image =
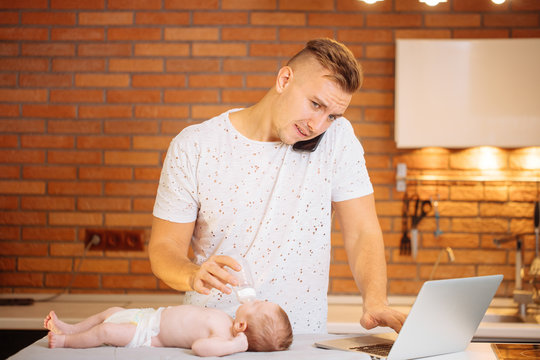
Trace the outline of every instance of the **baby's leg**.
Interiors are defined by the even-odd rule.
[[[57,316],[53,310],[48,315],[44,320],[44,327],[49,330],[56,334],[72,334],[86,331],[95,326],[103,322],[107,318],[113,314],[124,309],[120,307],[112,307],[102,312],[97,314],[96,314],[76,324],[68,324],[60,320]]]
[[[64,347],[69,348],[88,348],[97,347],[105,344],[119,347],[127,345],[133,337],[136,329],[136,325],[129,323],[123,324],[105,323],[101,323],[83,332],[71,334],[56,334],[50,331],[48,336],[50,348]]]

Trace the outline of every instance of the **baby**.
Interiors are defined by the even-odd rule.
[[[44,320],[44,326],[48,331],[49,348],[87,348],[107,345],[129,347],[138,347],[142,346],[191,348],[197,356],[221,356],[243,351],[278,351],[288,349],[292,341],[292,329],[287,314],[279,305],[271,302],[255,300],[239,306],[234,319],[221,310],[187,305],[181,305],[155,309],[126,309],[119,307],[113,307],[73,325],[60,321],[53,310]]]

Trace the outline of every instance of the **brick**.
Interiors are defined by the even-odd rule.
[[[14,74],[1,74],[0,77],[0,86],[5,87],[16,87],[17,83],[17,76]],[[0,105],[5,107],[8,105]]]
[[[394,90],[395,80],[393,77],[384,76],[368,76],[370,77],[365,77],[362,86],[363,90]]]
[[[158,181],[160,177],[161,172],[161,168],[136,168],[134,172],[135,178],[137,180],[149,180]],[[165,150],[169,142],[164,140],[163,144],[155,145],[157,146],[161,145]],[[150,202],[153,204],[153,198]],[[145,201],[144,199],[141,200]]]
[[[72,76],[64,74],[21,74],[19,80],[21,87],[44,87],[47,83],[47,86],[52,87],[70,87],[72,84]]]
[[[245,44],[233,43],[194,43],[192,46],[192,56],[216,56],[220,57],[235,56],[247,56],[247,48]]]
[[[482,16],[478,14],[426,14],[424,17],[424,22],[427,27],[477,27],[481,26],[482,22]]]
[[[135,134],[139,134],[144,133],[146,134],[157,133],[158,129],[158,122],[150,120],[148,121],[141,120],[123,121],[113,120],[115,121],[106,121],[104,129],[105,133],[111,134],[112,133]]]
[[[137,198],[139,199],[134,199],[133,204],[133,211],[141,212],[145,212],[152,213],[155,199],[153,198],[146,198],[148,199],[141,198]],[[159,180],[159,175],[158,173],[157,178],[151,180]]]
[[[350,279],[331,279],[330,282],[330,288],[332,293],[335,294],[358,294],[358,289],[354,280]]]
[[[169,136],[133,136],[133,148],[140,150],[167,150],[169,144],[171,140]]]
[[[48,33],[47,29],[31,28],[0,28],[0,40],[17,41],[15,40],[34,41],[44,41],[48,40]]]
[[[510,34],[509,30],[505,29],[465,29],[461,30],[456,28],[453,32],[454,36],[453,37],[457,39],[464,38],[478,39],[485,38],[483,39],[502,38],[509,38]]]
[[[376,27],[421,27],[423,24],[423,18],[421,14],[366,14],[366,26],[371,28]],[[430,16],[430,13],[423,16]]]
[[[22,44],[21,49],[21,54],[27,56],[47,56],[51,57],[56,56],[75,56],[75,44],[54,43],[48,42],[46,43],[34,43]]]
[[[14,102],[18,103],[23,102],[45,102],[47,98],[47,91],[45,90],[15,89],[0,89],[0,102]]]
[[[123,214],[116,214],[110,213],[105,215],[105,225],[108,226],[138,227],[143,226],[150,227],[152,223],[152,216],[150,213],[142,214],[129,213]]]
[[[50,150],[52,151],[48,151],[48,162],[52,164],[71,164],[75,165],[84,164],[97,164],[101,163],[101,153],[96,151],[68,151],[64,150],[54,151]]]
[[[102,275],[102,283],[104,288],[118,288],[125,289],[123,288],[134,289],[155,289],[157,282],[157,278],[154,276],[136,276],[132,275],[128,276]]]
[[[155,152],[127,151],[105,151],[105,164],[108,165],[159,165],[159,154]]]
[[[219,94],[217,90],[166,90],[164,93],[164,103],[185,103],[189,104],[196,103],[214,103],[218,102]],[[208,76],[209,79],[212,76]]]
[[[46,179],[69,180],[73,180],[77,178],[77,171],[76,167],[62,166],[53,166],[46,165],[42,166],[23,166],[23,179]]]
[[[161,92],[158,90],[109,90],[107,93],[107,102],[110,103],[156,103],[160,102],[161,96]]]
[[[330,267],[330,275],[332,278],[339,277],[345,277],[352,278],[352,274],[350,268],[348,264],[331,264]]]
[[[72,228],[50,227],[46,227],[26,227],[22,229],[22,236],[23,240],[28,241],[32,241],[36,240],[41,241],[54,241],[52,242],[61,241],[75,241],[75,230]]]
[[[0,196],[0,209],[5,210],[17,210],[19,206],[19,203],[18,196]]]
[[[211,87],[227,88],[242,87],[243,83],[243,79],[241,75],[230,75],[227,74],[223,75],[191,75],[188,80],[188,86],[192,88]]]
[[[100,57],[107,56],[115,56],[119,57],[124,56],[132,56],[132,45],[130,44],[104,43],[106,44],[96,43],[86,44],[82,43],[78,45],[78,56],[87,56],[91,57],[96,56]]]
[[[324,0],[278,0],[279,4],[279,9],[282,10],[310,11],[330,11],[334,10],[334,6],[333,2],[331,2]]]
[[[348,30],[338,30],[337,34],[337,39],[342,42],[361,43],[371,43],[373,42],[382,43],[386,42],[389,43],[393,42],[393,32],[389,30],[363,30],[354,29]]]
[[[75,206],[75,202],[74,198],[70,197],[64,197],[38,196],[34,196],[30,197],[26,196],[21,198],[21,208],[24,210],[47,210],[51,211],[56,210],[74,210]]]
[[[403,30],[395,30],[394,35],[396,39],[406,39],[410,38],[415,39],[420,39],[424,38],[429,39],[447,39],[452,37],[452,34],[450,30],[443,29],[439,30],[429,30],[415,29],[411,30],[405,29]]]
[[[533,207],[527,203],[510,202],[508,203],[480,203],[480,212],[481,216],[488,217],[507,217],[509,218],[522,217],[533,218]]]
[[[453,169],[485,169],[483,170],[492,169],[497,170],[505,167],[508,162],[508,157],[504,150],[496,148],[477,147],[450,154],[450,167]]]
[[[357,135],[362,138],[371,137],[386,137],[386,138],[391,136],[391,129],[390,125],[382,124],[368,124],[362,123],[364,124],[354,124],[353,127]]]
[[[45,152],[41,150],[0,150],[0,162],[5,164],[6,163],[15,163],[19,164],[30,163],[43,163],[45,159]]]
[[[52,195],[95,195],[101,194],[101,185],[99,182],[83,181],[72,182],[68,181],[50,181],[48,187],[48,193]]]
[[[192,105],[192,119],[205,119],[203,120],[209,119],[230,109],[230,105]]]
[[[102,217],[101,213],[97,213],[65,212],[51,212],[49,215],[49,223],[54,226],[58,225],[89,226],[97,226],[102,225]]]
[[[252,104],[262,99],[267,92],[266,90],[257,91],[251,90],[224,90],[222,94],[222,103],[235,103]]]
[[[101,90],[80,90],[74,89],[66,90],[62,90],[50,89],[50,102],[55,103],[104,103],[104,92]]]
[[[196,123],[198,123],[198,121],[180,120],[172,120],[168,121],[164,120],[166,121],[162,121],[161,133],[164,134],[169,134],[176,135],[186,127],[192,125]]]
[[[154,74],[134,74],[132,77],[132,86],[135,87],[159,88],[178,87],[182,87],[182,88],[186,86],[186,76],[182,74],[181,75],[173,74],[162,75]]]
[[[215,10],[219,8],[218,0],[165,0],[165,9],[200,10]]]
[[[276,10],[277,8],[276,0],[221,0],[221,8],[225,10]]]
[[[53,9],[59,9],[66,10],[70,9],[79,10],[97,10],[105,8],[104,4],[104,0],[51,0],[51,5],[49,6]]]
[[[169,59],[166,63],[166,69],[167,73],[176,72],[184,72],[188,73],[199,72],[216,72],[220,71],[220,64],[218,60],[212,59]]]
[[[271,12],[251,12],[250,20],[250,24],[255,25],[290,26],[306,26],[306,15],[301,12],[287,12],[273,11]]]
[[[45,225],[47,220],[45,212],[24,212],[20,211],[14,212],[7,211],[5,212],[0,212],[0,224],[19,225]]]
[[[536,187],[532,185],[511,185],[509,189],[509,200],[514,201],[523,201],[532,202],[537,200],[538,191]]]
[[[247,60],[239,59],[224,59],[223,64],[223,72],[237,72],[241,73],[256,72],[269,72],[273,74],[278,72],[278,62],[274,60],[254,59]]]
[[[78,14],[78,25],[100,25],[104,26],[113,25],[111,26],[120,25],[132,25],[134,17],[132,12],[122,12],[117,11],[113,12],[82,12]]]
[[[34,244],[36,243],[20,242],[12,242],[2,241],[0,244],[0,252],[3,256],[6,255],[29,256],[47,256],[48,251],[47,244],[40,243]]]
[[[0,258],[0,271],[2,271],[2,273],[10,272],[11,271],[15,271],[16,263],[15,258],[11,258],[3,257],[4,258]]]
[[[190,52],[190,48],[188,44],[170,44],[148,43],[141,43],[135,45],[135,56],[189,56]],[[165,40],[172,40],[167,38],[167,31],[166,33]]]
[[[18,58],[4,58],[0,60],[0,63],[4,71],[26,71],[28,72],[47,71],[48,67],[48,63],[47,59],[35,58],[30,58],[20,57]]]
[[[101,197],[80,197],[77,202],[77,209],[81,211],[104,211],[108,212],[113,211],[131,211],[131,200],[126,198],[114,197],[109,197],[105,198]]]
[[[185,118],[189,115],[189,111],[187,106],[151,106],[137,105],[135,108],[135,117],[145,119],[179,119]]]
[[[116,167],[80,167],[79,170],[79,178],[82,180],[128,180],[132,178],[132,171],[130,168]]]
[[[43,283],[43,275],[40,273],[11,273],[5,272],[0,278],[0,285],[3,286],[24,287],[22,286],[31,287],[38,287],[36,288],[42,287]]]
[[[159,59],[109,59],[109,70],[112,72],[162,72],[164,69],[164,65],[163,60]]]
[[[279,37],[280,41],[301,41],[306,42],[314,38],[332,38],[335,32],[331,29],[321,28],[316,28],[313,27],[309,28],[279,28]]]
[[[329,23],[336,27],[364,27],[364,18],[362,14],[355,13],[349,14],[340,14],[334,13],[328,12],[330,13],[308,13],[308,26],[328,26]]]
[[[489,27],[538,27],[540,24],[540,20],[537,14],[485,14],[483,18],[483,22],[484,26]]]
[[[104,105],[96,106],[84,105],[80,105],[79,108],[79,117],[82,119],[117,119],[130,118],[132,115],[132,111],[131,106],[119,105]]]
[[[246,87],[249,88],[259,88],[268,89],[274,86],[276,81],[276,75],[250,75],[246,77]]]
[[[244,12],[195,12],[193,15],[193,21],[192,19],[194,25],[243,25],[248,24],[248,13]]]
[[[19,24],[19,14],[16,12],[8,12],[4,10],[0,15],[0,24],[5,25],[15,25]]]
[[[130,266],[130,272],[136,274],[153,274],[151,268],[150,262],[147,260],[132,260]]]
[[[76,17],[75,13],[71,13],[53,12],[48,11],[42,12],[32,11],[34,12],[23,12],[21,15],[21,23],[24,25],[46,25],[67,26],[71,26],[75,25],[76,21]]]
[[[101,88],[118,87],[129,87],[129,75],[125,74],[75,74],[75,85],[78,87],[97,87]]]
[[[137,12],[135,22],[139,25],[157,25],[161,26],[166,25],[173,25],[175,26],[188,25],[190,21],[190,14],[187,12],[177,12],[170,11],[166,12]]]
[[[83,134],[96,133],[101,131],[101,126],[100,122],[91,120],[49,120],[47,129],[49,133],[64,133]]]
[[[11,226],[13,227],[7,226],[3,226],[1,227],[0,236],[0,240],[20,240],[20,227],[16,226]]]
[[[302,49],[304,44],[289,44],[285,43],[279,44],[271,44],[253,43],[250,47],[249,56],[262,56],[267,57],[271,56],[276,57],[285,57],[290,58],[295,54]]]
[[[468,219],[467,217],[462,219],[453,219],[452,224],[452,231],[457,232],[480,233],[484,232],[495,233],[505,233],[508,229],[508,223],[506,219],[480,218]]]
[[[509,153],[509,168],[519,170],[531,170],[540,169],[540,147],[531,147],[529,148],[519,149]]]
[[[101,274],[106,273],[128,273],[129,269],[129,264],[128,260],[122,259],[85,259],[81,266],[80,271],[84,273],[97,273]],[[75,266],[78,266],[79,260],[75,260]]]
[[[379,92],[363,92],[354,94],[351,101],[351,105],[366,106],[392,106],[394,103],[394,98],[393,93],[389,92],[385,93]]]
[[[98,28],[59,28],[52,28],[51,31],[51,40],[56,41],[101,41],[105,40],[105,36],[104,29]]]
[[[99,275],[78,274],[72,282],[72,278],[75,274],[45,274],[45,286],[52,288],[56,287],[59,288],[64,288],[70,285],[74,288],[83,288],[94,289],[100,287],[100,279]],[[61,251],[58,252],[62,253]]]
[[[76,118],[76,105],[23,105],[22,109],[22,113],[24,117],[31,118],[48,118],[63,119]]]
[[[78,72],[97,72],[105,70],[105,60],[101,59],[52,59],[52,71],[59,72],[71,72],[69,71]],[[77,87],[82,85],[76,83]],[[77,75],[74,76],[77,78]]]
[[[0,134],[0,147],[9,148],[19,147],[18,146],[18,137],[15,135],[4,135]]]
[[[131,146],[130,142],[130,138],[126,136],[103,136],[99,135],[97,136],[79,136],[77,139],[77,148],[82,149],[127,149]]]
[[[164,31],[164,39],[167,41],[215,41],[219,40],[219,28],[197,27],[191,26],[184,28],[166,28]],[[182,51],[179,55],[184,56],[189,55],[189,44],[171,44],[171,46],[179,46]]]
[[[516,11],[524,10],[528,11],[529,10],[540,10],[540,5],[537,1],[533,0],[525,0],[515,3],[511,3],[512,9],[513,10],[518,10]]]
[[[110,41],[123,41],[130,40],[134,41],[139,40],[161,40],[161,30],[158,28],[109,28],[107,31],[107,39]]]

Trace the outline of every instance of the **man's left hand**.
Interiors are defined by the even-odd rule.
[[[362,317],[359,323],[366,329],[370,329],[374,328],[378,326],[386,326],[391,328],[399,333],[404,322],[406,318],[406,315],[398,311],[393,309],[386,305],[381,305],[381,306],[370,308],[368,309],[364,308],[364,312]]]

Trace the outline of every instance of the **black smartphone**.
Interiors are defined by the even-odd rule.
[[[307,140],[298,142],[293,145],[293,149],[297,151],[304,151],[311,152],[315,151],[319,144],[324,134],[324,131],[323,133],[314,138]]]

